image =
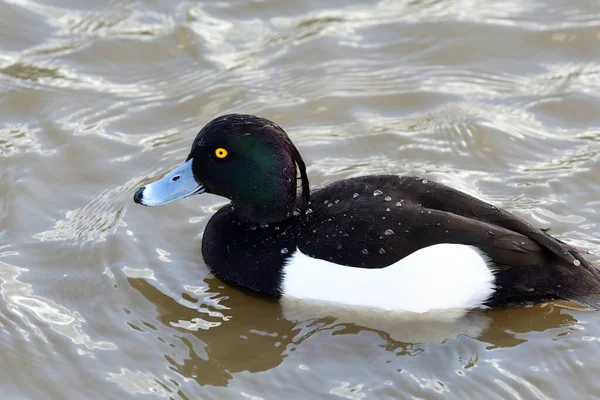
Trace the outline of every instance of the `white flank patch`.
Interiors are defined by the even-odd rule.
[[[293,254],[284,268],[283,297],[340,303],[348,305],[372,307],[388,310],[423,313],[433,310],[462,309],[480,308],[495,290],[495,277],[489,266],[489,260],[475,247],[457,244],[437,244],[419,250],[385,268],[371,269],[344,266],[327,261],[306,256],[298,250]]]

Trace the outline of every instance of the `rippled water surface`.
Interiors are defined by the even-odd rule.
[[[416,174],[447,183],[508,208],[587,251],[600,248],[600,5],[597,0],[384,0],[379,2],[242,0],[215,2],[0,0],[0,58],[0,398],[5,399],[338,399],[590,399],[600,397],[600,315],[561,304],[469,314],[456,320],[375,315],[305,304],[279,304],[252,297],[222,284],[209,274],[200,253],[201,236],[209,216],[225,202],[209,194],[152,210],[132,205],[132,190],[176,166],[186,155],[194,134],[211,118],[227,112],[255,113],[275,121],[286,129],[306,159],[313,187],[351,176],[376,173]]]

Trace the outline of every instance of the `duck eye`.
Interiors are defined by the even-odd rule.
[[[228,154],[227,150],[223,148],[217,148],[215,151],[215,153],[216,157],[221,159],[225,158]]]

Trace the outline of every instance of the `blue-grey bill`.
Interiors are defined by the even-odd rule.
[[[147,206],[160,206],[197,194],[203,193],[204,189],[202,185],[195,180],[192,171],[192,158],[182,164],[164,177],[141,188],[134,194],[134,202]]]

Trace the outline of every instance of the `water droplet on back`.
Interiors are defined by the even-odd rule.
[[[390,201],[393,199],[389,196],[387,196],[383,199],[386,201]]]
[[[574,260],[573,264],[576,266],[580,266],[581,264],[582,263],[578,260]]]
[[[354,200],[355,199],[359,197],[359,194],[358,193],[354,193],[353,196]]]
[[[250,228],[253,232],[254,231],[257,229],[257,226],[255,225],[251,225]]]
[[[396,205],[398,207],[402,206],[402,203],[401,202],[397,202]]]
[[[266,223],[261,223],[260,226],[262,229],[268,228],[269,225]]]
[[[367,249],[365,248],[366,249],[362,249],[362,254],[364,255],[368,255],[369,253]]]
[[[288,249],[286,248],[282,248],[281,251],[282,254],[286,254],[288,253]]]
[[[386,253],[384,249],[382,248],[380,248],[378,252],[378,253],[382,255]]]
[[[383,194],[383,192],[382,191],[377,189],[377,191],[376,189],[373,193],[373,196],[379,196]]]
[[[386,229],[388,230],[385,230],[384,234],[388,236],[395,234],[393,233],[395,232],[391,229]]]
[[[423,184],[427,184],[428,182],[428,180],[424,179],[422,181]]]
[[[310,214],[314,211],[310,208],[307,208],[305,212],[305,214]]]

